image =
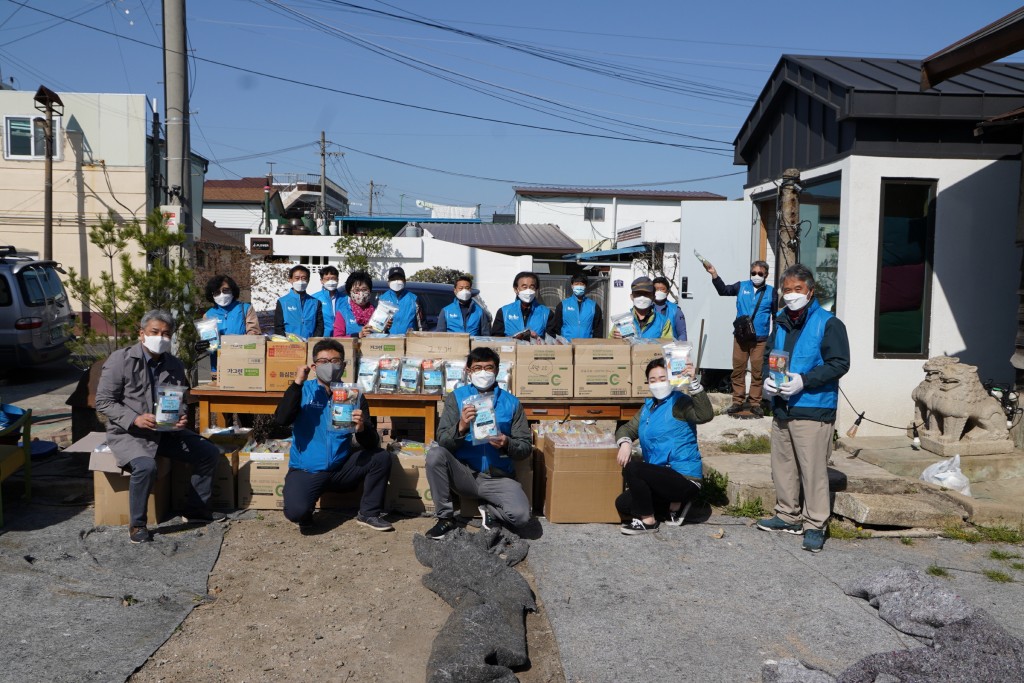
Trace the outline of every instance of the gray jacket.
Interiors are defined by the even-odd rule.
[[[140,342],[130,347],[114,351],[104,363],[95,398],[96,409],[108,418],[107,430],[107,443],[121,467],[138,457],[155,457],[163,433],[153,430],[141,429],[134,425],[134,420],[140,415],[154,412],[153,390],[149,372],[146,365],[149,356]],[[181,360],[169,353],[165,352],[157,383],[187,385],[184,366]],[[174,434],[189,433],[182,429]]]

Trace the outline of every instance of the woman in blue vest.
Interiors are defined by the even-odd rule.
[[[388,302],[398,307],[387,330],[388,334],[397,335],[405,335],[409,330],[421,331],[423,328],[421,307],[415,294],[405,289],[406,277],[403,267],[392,267],[387,275],[389,290],[379,297],[379,302]]]
[[[684,522],[687,510],[700,491],[702,480],[702,463],[697,441],[696,425],[711,421],[714,415],[713,408],[697,377],[691,381],[689,395],[675,391],[669,383],[665,359],[657,358],[647,365],[646,372],[651,398],[647,399],[641,411],[616,431],[618,446],[617,462],[623,467],[623,475],[628,489],[616,499],[615,505],[623,521],[621,534],[636,535],[659,531],[659,515],[668,524],[678,526]],[[639,439],[643,455],[642,461],[631,459],[632,442]]]
[[[461,275],[456,281],[454,287],[455,301],[443,308],[438,316],[435,332],[448,332],[467,333],[473,336],[489,336],[491,332],[491,319],[489,313],[480,306],[473,300],[472,287],[472,277],[468,275]]]
[[[552,336],[560,335],[569,341],[579,338],[598,338],[602,336],[604,322],[601,307],[592,300],[586,297],[587,281],[586,275],[579,273],[572,276],[570,280],[572,295],[564,300],[555,308],[548,325],[547,333]]]
[[[275,310],[274,331],[277,335],[294,334],[304,339],[323,336],[324,322],[321,311],[320,301],[306,293],[310,276],[309,268],[297,264],[289,270],[289,280],[292,290],[278,299]]]
[[[218,330],[221,335],[260,335],[261,331],[257,316],[251,305],[240,301],[240,290],[236,282],[228,275],[215,275],[206,283],[205,298],[214,306],[205,312],[204,317],[218,320]],[[217,373],[217,354],[211,354],[211,373]]]
[[[539,289],[539,278],[534,272],[523,272],[517,274],[514,279],[514,290],[517,300],[500,308],[492,326],[492,335],[500,337],[517,337],[525,339],[543,337],[546,333],[550,311],[547,307],[537,301]]]
[[[672,322],[662,314],[656,311],[653,306],[653,299],[655,291],[653,283],[649,277],[642,276],[635,279],[631,285],[632,314],[635,332],[635,337],[654,339],[661,338],[672,339]],[[609,338],[621,339],[622,335],[617,326],[613,326],[609,333]]]
[[[345,284],[346,296],[339,301],[333,325],[332,337],[364,337],[373,332],[365,327],[375,311],[375,305],[372,299],[372,279],[366,271],[355,271],[349,274]]]

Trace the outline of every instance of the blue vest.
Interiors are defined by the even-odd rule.
[[[737,317],[746,315],[752,318],[755,331],[759,338],[766,338],[769,334],[770,329],[771,307],[774,295],[773,286],[765,285],[764,294],[756,312],[754,308],[760,294],[751,281],[741,282],[736,301]]]
[[[316,316],[320,314],[320,301],[310,296],[301,297],[297,292],[291,291],[279,299],[282,307],[286,333],[294,334],[307,339],[312,336],[316,323]]]
[[[666,317],[671,323],[673,337],[678,340],[682,337],[682,331],[679,326],[678,305],[674,302],[667,300],[660,304],[656,302],[654,305],[655,311],[660,313]]]
[[[596,304],[590,299],[585,297],[581,303],[578,298],[574,296],[565,299],[561,302],[562,322],[561,335],[570,341],[577,338],[592,338],[594,318],[596,314]]]
[[[464,442],[453,455],[476,472],[486,473],[494,469],[501,470],[514,476],[515,468],[512,459],[489,444],[473,445],[471,432],[466,434]],[[493,393],[496,425],[499,433],[509,435],[515,410],[519,403],[513,395],[495,386]],[[481,393],[472,385],[466,385],[455,389],[454,394],[460,416],[465,398]]]
[[[820,348],[826,324],[834,315],[820,306],[815,299],[808,306],[805,320],[791,352],[790,369],[792,373],[803,375],[814,368],[824,364]],[[836,408],[838,404],[838,382],[834,381],[812,389],[806,388],[788,400],[789,407],[816,408]],[[785,350],[786,328],[778,324],[773,349],[778,350]]]
[[[662,401],[648,398],[641,410],[639,421],[639,434],[644,462],[654,465],[670,467],[683,476],[701,479],[703,475],[701,457],[697,443],[696,429],[693,424],[676,418],[673,414],[673,405],[685,395],[674,391],[669,397]]]
[[[308,380],[302,384],[300,410],[293,426],[293,438],[289,458],[289,468],[311,472],[319,472],[337,469],[351,452],[353,435],[341,433],[330,426],[330,395],[317,380]]]
[[[515,301],[502,307],[499,312],[504,321],[506,336],[513,336],[528,328],[541,337],[545,335],[550,309],[534,300],[531,304],[528,320],[524,322],[519,298]]]
[[[357,322],[353,311],[350,305],[350,298],[347,295],[339,300],[337,307],[337,313],[343,317],[344,323],[344,329],[338,330],[333,330],[335,321],[332,321],[332,330],[331,336],[342,336],[353,337],[358,336],[362,328]],[[325,335],[328,333],[325,327]]]
[[[246,327],[245,318],[251,305],[234,300],[224,308],[216,305],[205,312],[205,318],[218,319],[218,330],[221,335],[246,335]]]
[[[460,302],[456,300],[442,309],[441,315],[444,316],[446,327],[448,332],[467,333],[475,336],[479,336],[483,316],[482,311],[475,301],[470,303],[468,315],[464,318]]]
[[[404,290],[400,295],[388,289],[379,299],[397,305],[398,309],[393,318],[388,334],[395,335],[403,335],[413,327],[416,318],[417,298],[415,294]]]
[[[335,319],[336,310],[336,306],[345,298],[343,294],[338,293],[334,298],[333,304],[331,292],[325,289],[322,289],[311,296],[321,302],[321,310],[324,323],[324,327],[323,336],[328,337],[332,336],[332,332]]]
[[[665,315],[652,308],[651,322],[645,327],[642,326],[636,315],[635,309],[631,310],[633,316],[638,338],[662,338],[662,331],[667,321]]]

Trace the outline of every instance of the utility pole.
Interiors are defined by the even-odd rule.
[[[374,185],[374,181],[371,179],[369,186],[370,187],[369,196],[369,216],[373,216],[373,205]]]
[[[191,168],[189,128],[188,73],[186,35],[186,11],[185,0],[163,0],[164,66],[167,179],[170,203],[180,206],[180,222],[185,232],[186,241],[180,251],[180,258],[190,264],[193,238],[191,207]]]
[[[44,260],[51,260],[53,256],[53,166],[54,147],[53,120],[55,107],[60,107],[59,115],[63,115],[63,104],[58,94],[41,85],[34,97],[35,106],[37,110],[45,112],[46,116],[44,126],[45,165],[44,176],[44,210],[43,243]]]
[[[799,185],[800,173],[798,169],[791,168],[784,170],[782,184],[780,190],[780,208],[778,246],[776,257],[776,277],[781,277],[782,272],[790,266],[799,263],[799,194],[803,188]]]
[[[320,136],[320,168],[321,172],[320,185],[320,194],[318,212],[318,216],[326,223],[327,219],[326,202],[326,146],[325,131],[322,130]]]
[[[404,193],[400,194],[400,205],[399,216],[403,215],[404,201],[404,197],[407,196]]]

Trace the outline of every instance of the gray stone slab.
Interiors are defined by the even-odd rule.
[[[837,492],[833,501],[833,514],[841,516],[859,523],[875,526],[942,528],[951,524],[959,524],[968,516],[964,509],[947,499],[922,493],[906,495]]]

